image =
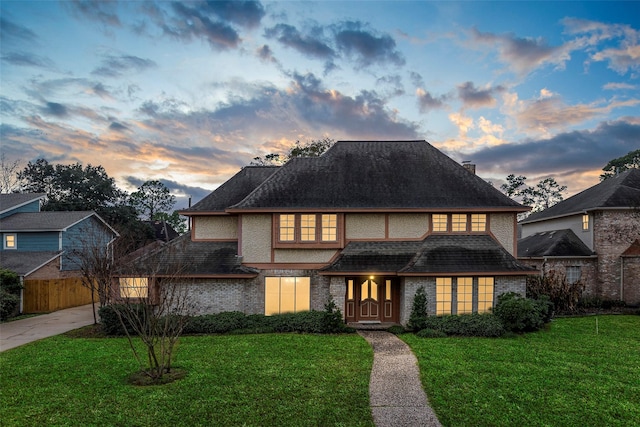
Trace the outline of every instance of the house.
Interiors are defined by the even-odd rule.
[[[332,297],[348,322],[407,323],[416,291],[423,286],[428,296],[428,311],[433,314],[455,314],[488,311],[501,293],[509,292],[526,293],[526,275],[538,273],[515,260],[517,214],[528,210],[425,141],[339,141],[320,157],[294,158],[282,166],[248,166],[192,207],[179,213],[190,217],[191,233],[174,240],[164,247],[156,260],[155,277],[121,277],[120,295],[150,295],[171,272],[179,271],[199,313],[230,311],[271,314],[322,308]]]
[[[50,311],[91,302],[91,296],[86,289],[80,287],[80,262],[79,254],[88,245],[97,245],[107,251],[118,234],[93,211],[41,211],[40,207],[46,195],[40,193],[0,194],[0,234],[2,238],[2,249],[0,253],[0,267],[16,272],[23,280],[24,288],[21,303],[21,311],[27,312]]]
[[[174,239],[180,235],[167,221],[163,220],[152,220],[150,221],[142,221],[147,225],[152,228],[153,232],[154,240],[162,242],[168,242]]]
[[[521,222],[521,238],[518,243],[518,258],[520,262],[536,268],[543,273],[553,270],[566,275],[569,282],[580,280],[585,284],[584,294],[610,300],[621,300],[630,305],[640,304],[640,169],[630,169],[581,192],[545,210],[531,215]]]

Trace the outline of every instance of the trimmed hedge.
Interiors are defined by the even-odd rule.
[[[506,332],[504,327],[499,318],[490,313],[474,314],[470,314],[435,316],[430,316],[424,319],[424,328],[421,330],[429,330],[438,331],[446,335],[459,336],[482,337],[500,337]]]
[[[505,328],[509,331],[519,333],[536,331],[544,327],[546,323],[550,322],[553,312],[553,305],[548,298],[542,296],[538,299],[533,299],[525,298],[515,293],[512,292],[499,295],[497,303],[493,309],[493,313],[500,319]]]

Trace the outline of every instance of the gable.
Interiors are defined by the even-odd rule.
[[[355,210],[396,209],[489,209],[523,211],[527,209],[509,198],[479,177],[472,173],[425,141],[339,141],[320,157],[306,158],[294,158],[278,169],[253,191],[235,205],[229,207],[228,212],[236,212],[259,209],[270,210],[289,209],[293,210],[316,209]]]
[[[582,257],[594,255],[593,253],[580,239],[572,230],[568,229],[562,230],[546,231],[533,234],[518,241],[518,258],[555,257]]]
[[[17,213],[26,212],[39,212],[41,200],[47,196],[43,193],[12,193],[10,194],[0,194],[0,219]]]

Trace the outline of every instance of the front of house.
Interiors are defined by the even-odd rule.
[[[483,180],[424,141],[339,141],[320,157],[294,158],[281,167],[261,166],[246,167],[190,209],[180,212],[190,217],[191,233],[170,243],[166,250],[174,250],[169,262],[181,270],[198,313],[229,311],[271,314],[322,308],[332,297],[348,322],[407,322],[415,293],[422,285],[427,292],[429,314],[456,314],[488,311],[501,293],[513,291],[524,295],[526,276],[536,272],[515,261],[517,214],[528,209],[505,196]]]

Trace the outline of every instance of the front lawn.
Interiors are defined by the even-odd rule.
[[[637,426],[640,421],[640,316],[592,316],[588,317],[555,319],[547,330],[521,336],[500,339],[466,338],[421,339],[411,334],[400,335],[411,346],[419,361],[422,381],[431,404],[444,426]]]
[[[0,353],[0,419],[3,426],[49,425],[156,426],[266,426],[369,426],[373,425],[369,406],[368,387],[373,355],[370,346],[359,335],[342,335],[267,334],[255,335],[182,337],[177,348],[175,366],[187,369],[187,376],[173,383],[160,386],[137,387],[127,384],[127,376],[138,369],[124,338],[87,339],[58,336]]]

